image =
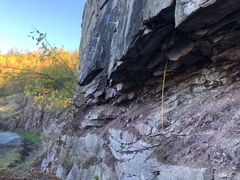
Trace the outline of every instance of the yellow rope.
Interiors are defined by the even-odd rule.
[[[162,130],[164,130],[164,96],[165,84],[166,76],[167,68],[168,60],[166,60],[165,68],[164,71],[163,75],[162,88],[162,99],[161,108],[162,122]]]

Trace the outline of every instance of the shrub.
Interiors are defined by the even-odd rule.
[[[78,51],[70,52],[66,51],[63,49],[54,49],[55,53],[42,56],[41,52],[28,53],[18,54],[8,54],[0,56],[0,89],[4,90],[8,89],[8,93],[24,92],[25,95],[33,97],[36,104],[40,106],[44,104],[49,108],[57,108],[66,107],[70,105],[72,100],[73,94],[75,90],[76,84],[76,80],[78,72]],[[61,56],[61,61],[60,59],[56,56]]]

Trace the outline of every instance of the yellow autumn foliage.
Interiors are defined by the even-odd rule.
[[[79,66],[79,55],[77,51],[69,52],[63,49],[57,49],[54,53],[50,54],[50,53],[43,57],[40,52],[18,53],[11,53],[4,55],[0,55],[0,88],[1,92],[6,92],[10,93],[23,92],[28,96],[32,96],[34,99],[36,104],[40,105],[44,105],[50,108],[60,108],[69,106],[71,103],[74,91],[76,86],[76,82]]]

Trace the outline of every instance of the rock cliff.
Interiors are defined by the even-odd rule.
[[[63,111],[56,116],[48,115],[44,118],[31,115],[26,119],[41,119],[43,133],[50,138],[44,141],[45,152],[41,167],[42,171],[53,172],[61,179],[76,180],[88,180],[92,179],[111,180],[148,180],[152,179],[169,180],[213,180],[240,180],[240,174],[240,67],[240,0],[87,0],[83,17],[81,47],[80,45],[81,69],[78,81],[80,86],[74,101],[79,110],[73,117],[65,117],[60,121]],[[167,67],[164,102],[164,109],[161,109],[163,72],[165,66]],[[162,116],[160,112],[164,112],[164,129],[162,129]]]
[[[96,176],[102,179],[202,179],[206,180],[215,179],[239,179],[239,146],[240,142],[239,119],[239,89],[240,31],[240,1],[236,0],[133,0],[126,1],[111,0],[87,0],[83,17],[81,47],[80,45],[81,65],[81,70],[78,80],[86,105],[76,102],[81,109],[74,123],[75,131],[80,138],[64,136],[64,140],[70,143],[66,146],[73,146],[80,162],[74,160],[68,174],[68,179],[87,179]],[[164,129],[161,129],[161,96],[163,71],[167,61],[167,75],[165,89]]]

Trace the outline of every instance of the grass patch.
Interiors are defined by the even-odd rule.
[[[19,152],[17,148],[10,150],[6,153],[4,153],[4,154],[0,156],[0,171],[8,170],[8,166],[14,163],[16,162],[14,161],[20,161],[20,156]]]
[[[0,174],[3,172],[7,172],[16,173],[24,171],[32,166],[32,165],[39,156],[41,152],[41,150],[39,144],[42,140],[42,137],[38,135],[28,131],[17,131],[16,133],[20,135],[23,140],[23,142],[21,146],[16,148],[3,151],[3,154],[0,153]]]
[[[22,137],[20,138],[25,139],[34,143],[35,144],[37,144],[41,142],[42,141],[42,137],[29,131],[24,131],[20,132],[16,132]]]

